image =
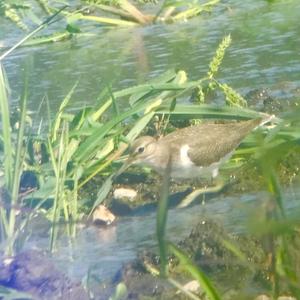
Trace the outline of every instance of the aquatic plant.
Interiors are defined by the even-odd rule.
[[[20,28],[23,30],[27,31],[29,30],[27,25],[23,22],[22,17],[18,14],[17,9],[28,9],[29,7],[25,5],[19,5],[11,3],[7,3],[7,1],[2,1],[4,0],[0,1],[0,14],[3,15],[14,23]]]
[[[11,47],[0,56],[0,61],[1,61],[12,52],[17,48],[21,46],[22,45],[26,44],[27,41],[37,33],[48,26],[49,25],[53,22],[54,22],[55,17],[59,14],[64,10],[66,6],[64,6],[49,17],[44,21],[36,28],[24,37],[18,42]]]
[[[144,13],[129,1],[125,0],[117,1],[88,0],[86,2],[103,11],[117,16],[122,19],[84,16],[78,16],[79,19],[92,20],[103,24],[125,26],[138,25],[143,25],[160,22],[169,23],[181,21],[185,21],[198,15],[206,11],[210,11],[213,7],[219,3],[219,0],[212,0],[202,4],[197,1],[163,1],[158,11],[155,15],[149,15]],[[127,20],[125,22],[121,19]]]
[[[33,24],[49,24],[48,19],[64,10],[57,21],[63,20],[62,24],[67,25],[55,32],[49,32],[43,36],[35,37],[25,43],[22,43],[23,46],[34,46],[40,44],[62,41],[77,36],[96,35],[89,30],[85,30],[86,24],[93,23],[100,23],[106,26],[123,26],[128,27],[142,25],[146,25],[159,22],[170,23],[172,22],[185,21],[204,12],[210,11],[213,7],[219,3],[219,0],[211,0],[203,4],[199,4],[198,1],[163,1],[155,15],[149,15],[143,12],[134,4],[127,0],[117,1],[87,0],[84,2],[89,5],[74,8],[74,3],[70,3],[58,8],[43,0],[37,0],[33,1],[25,1],[21,4],[17,1],[12,1],[8,3],[4,1],[0,1],[0,14],[2,14],[17,26],[25,31],[30,31],[32,25],[27,23],[29,19]],[[154,1],[140,1],[141,3],[150,2],[154,5],[160,5]],[[93,14],[96,9],[97,14]],[[46,21],[42,21],[43,16]],[[78,24],[80,20],[80,27]]]
[[[3,186],[10,196],[0,208],[1,220],[1,238],[7,240],[8,247],[7,253],[12,253],[19,230],[16,226],[16,208],[27,206],[27,202],[34,203],[33,211],[44,207],[44,215],[52,221],[50,248],[54,249],[60,222],[64,221],[69,235],[74,236],[76,232],[76,224],[80,219],[82,211],[91,211],[106,198],[112,186],[114,173],[119,164],[116,160],[120,159],[130,142],[138,136],[156,116],[165,122],[163,131],[167,126],[169,121],[188,119],[244,119],[258,117],[258,112],[245,108],[246,102],[233,88],[217,80],[217,73],[231,40],[228,35],[220,44],[204,78],[192,81],[188,80],[186,72],[169,70],[148,83],[113,92],[109,86],[101,92],[93,107],[86,107],[74,113],[68,112],[68,105],[80,82],[75,84],[62,102],[60,107],[53,120],[49,120],[49,131],[43,136],[25,135],[27,88],[26,81],[23,95],[20,104],[20,117],[18,130],[12,128],[8,104],[7,83],[3,72],[1,71],[0,82],[2,133],[1,137],[3,154],[2,156],[4,180]],[[271,235],[273,239],[272,284],[274,296],[278,294],[281,289],[280,279],[284,279],[285,283],[294,295],[298,295],[299,291],[296,285],[298,279],[294,255],[297,231],[295,227],[297,223],[286,223],[283,205],[284,198],[276,175],[276,165],[283,153],[287,153],[294,147],[299,146],[299,122],[297,118],[299,111],[283,117],[284,121],[266,135],[262,132],[247,145],[247,153],[256,153],[258,166],[259,165],[272,199],[276,204],[271,218],[267,215],[262,220],[262,228],[269,231],[256,230],[256,234]],[[157,235],[161,261],[160,274],[166,277],[172,285],[184,290],[168,271],[168,254],[172,253],[185,265],[186,271],[202,285],[210,299],[219,299],[219,293],[200,266],[195,266],[182,250],[168,242],[166,229],[168,200],[169,178],[165,175],[157,217]],[[97,175],[101,175],[99,188],[97,196],[89,208],[80,198],[80,189]],[[33,172],[39,181],[33,192],[21,197],[19,191],[21,174],[27,170]],[[224,103],[218,106],[206,103],[206,94],[211,88],[223,94]],[[201,90],[201,100],[193,104],[180,104],[180,98],[189,96],[194,100],[194,92]],[[244,256],[238,247],[225,240],[224,244],[242,260]],[[119,101],[128,100],[128,107],[122,112],[119,108]],[[22,223],[22,227],[30,220],[30,216]],[[279,227],[281,234],[276,234]],[[241,151],[240,156],[246,154]]]
[[[28,154],[22,156],[22,163],[18,162],[20,170],[18,176],[22,175],[22,170],[28,170],[36,174],[39,189],[27,195],[23,200],[38,203],[37,208],[42,206],[47,208],[46,216],[52,221],[51,248],[54,248],[57,232],[57,226],[62,218],[67,223],[67,231],[70,235],[75,236],[76,223],[79,219],[79,213],[84,205],[79,203],[78,192],[85,184],[98,174],[105,174],[114,161],[119,158],[126,149],[129,142],[136,138],[152,119],[155,114],[162,117],[169,114],[173,118],[226,118],[241,119],[257,116],[256,112],[246,109],[200,105],[178,105],[176,100],[184,95],[189,95],[201,85],[217,81],[212,75],[195,81],[188,81],[186,73],[182,71],[175,72],[171,70],[164,73],[148,83],[114,92],[109,88],[102,91],[97,99],[94,108],[86,107],[75,113],[68,112],[67,108],[78,83],[76,83],[62,102],[53,120],[48,120],[50,126],[48,134],[44,137],[31,134],[30,139],[26,142]],[[108,177],[102,185],[90,210],[91,211],[106,198],[112,185],[112,175]],[[6,129],[3,133],[4,140],[10,141],[10,124],[5,122],[9,117],[8,100],[5,93],[5,85],[3,85],[3,102],[2,116]],[[120,112],[118,102],[127,97],[130,105],[127,110]],[[7,157],[12,157],[11,147],[8,143],[4,150],[8,152]],[[16,181],[14,197],[18,196],[19,181]],[[11,178],[11,174],[7,171],[4,178]],[[220,59],[214,59],[214,64],[220,64]],[[6,170],[12,170],[10,166],[4,165]],[[13,229],[12,224],[10,228],[12,235]],[[22,145],[21,138],[18,145]],[[119,126],[123,123],[128,126]],[[8,189],[11,183],[7,183]]]
[[[24,90],[20,102],[20,114],[17,132],[12,128],[10,118],[10,113],[7,94],[8,86],[2,65],[0,65],[0,108],[2,124],[2,139],[3,154],[2,158],[4,183],[2,187],[2,194],[7,195],[7,199],[1,199],[0,206],[1,238],[7,241],[6,254],[13,254],[13,249],[14,241],[16,238],[17,228],[15,227],[16,223],[17,208],[21,205],[22,199],[20,198],[19,191],[20,180],[24,165],[23,164],[25,149],[23,141],[25,130],[27,95],[27,83],[25,80]],[[9,209],[5,209],[7,205]]]
[[[255,153],[256,165],[260,170],[270,196],[270,202],[259,225],[255,219],[254,224],[255,231],[251,233],[257,236],[264,236],[265,240],[271,241],[271,248],[266,250],[266,256],[271,255],[271,260],[269,268],[271,290],[268,291],[276,298],[287,291],[298,299],[300,290],[296,282],[299,282],[298,273],[300,262],[295,252],[299,242],[298,226],[299,222],[294,220],[286,224],[286,214],[284,208],[284,198],[276,172],[278,162],[286,156],[288,152],[300,147],[300,121],[294,117],[299,114],[299,110],[284,116],[284,120],[266,135],[259,131],[252,147],[252,153]],[[168,257],[171,253],[177,257],[182,266],[199,284],[209,299],[221,299],[219,293],[212,282],[201,269],[201,266],[196,266],[190,258],[185,253],[172,243],[168,242],[166,230],[169,188],[169,174],[167,170],[162,183],[160,201],[158,205],[157,220],[157,236],[160,259],[160,276],[167,278],[170,283],[187,295],[191,299],[198,299],[196,295],[188,291],[173,278],[168,269]],[[223,112],[234,112],[236,118],[242,117],[243,112],[248,112],[245,108],[240,112],[235,109],[247,106],[246,101],[233,89],[225,84],[221,84],[214,78],[224,57],[225,51],[231,42],[230,37],[226,37],[219,46],[214,57],[211,62],[208,77],[199,83],[201,92],[203,82],[207,82],[210,89],[220,88],[225,95],[227,107],[217,108],[213,117],[220,119],[229,117]],[[199,110],[204,109],[202,117],[210,117],[210,113],[214,114],[213,107],[204,105],[202,100],[198,109],[189,105],[184,106],[177,104],[171,109],[166,108],[162,114],[169,114],[171,119],[175,117],[181,119],[186,117],[190,119],[199,117]],[[253,266],[239,248],[239,246],[224,238],[223,245],[236,256],[249,268],[259,270],[262,266]],[[201,100],[206,99],[204,94]],[[157,113],[161,113],[158,108]],[[208,111],[204,112],[206,107]]]
[[[260,131],[255,134],[253,142],[255,146],[251,151],[252,155],[252,161],[261,177],[268,195],[254,212],[249,212],[249,224],[247,236],[261,242],[264,260],[259,263],[251,260],[243,249],[242,244],[234,243],[223,234],[221,242],[225,248],[233,254],[243,266],[255,274],[267,273],[265,281],[259,281],[259,284],[264,286],[264,292],[276,299],[280,296],[288,294],[298,299],[300,295],[299,283],[299,276],[300,260],[297,251],[300,242],[298,218],[294,216],[288,217],[286,211],[287,201],[277,173],[279,164],[287,158],[289,154],[300,150],[300,119],[296,117],[300,111],[296,110],[285,115],[283,120],[275,127],[270,130],[266,135]],[[215,284],[202,269],[200,264],[196,265],[190,257],[191,253],[187,254],[177,246],[168,241],[166,228],[167,216],[167,204],[169,184],[166,176],[163,183],[160,201],[158,205],[157,224],[157,230],[161,270],[160,275],[164,277],[175,287],[184,293],[191,299],[198,299],[194,293],[190,295],[186,293],[185,287],[179,283],[168,269],[171,263],[168,259],[173,254],[178,260],[182,270],[198,281],[199,285],[209,299],[221,299],[221,292],[216,289]],[[241,300],[243,291],[237,291]],[[202,251],[196,247],[197,251]],[[214,276],[213,272],[209,275]]]

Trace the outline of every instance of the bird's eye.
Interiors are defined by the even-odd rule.
[[[144,151],[144,147],[142,146],[137,149],[137,153],[143,153]]]

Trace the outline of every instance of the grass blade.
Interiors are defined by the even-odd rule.
[[[94,150],[98,148],[102,141],[104,137],[108,134],[111,129],[122,121],[131,116],[144,110],[147,105],[147,103],[140,103],[133,108],[126,111],[117,116],[102,126],[101,129],[97,128],[93,131],[95,132],[89,136],[79,147],[74,156],[74,159],[79,162],[83,160],[85,160],[89,158],[91,154],[93,154]]]
[[[95,208],[103,202],[111,190],[113,182],[113,175],[112,175],[108,177],[102,185],[100,190],[99,190],[97,194],[97,198],[93,205],[92,209],[90,210],[89,217],[90,217]]]
[[[9,103],[7,95],[7,83],[5,79],[5,75],[4,70],[0,63],[0,106],[1,116],[2,128],[2,132],[4,147],[4,159],[3,163],[4,167],[4,171],[5,185],[9,190],[12,184],[12,180],[13,174],[12,175],[13,165],[13,156],[11,138],[11,126],[10,122]]]
[[[190,298],[190,299],[195,300],[201,300],[201,299],[185,288],[182,285],[172,278],[169,278],[167,279],[170,284],[171,284],[179,290],[184,294]]]
[[[170,111],[169,105],[163,105],[158,109],[156,111],[157,114],[171,114],[171,118],[175,118],[185,119],[183,118],[192,119],[200,118],[217,119],[228,119],[241,120],[260,117],[259,113],[253,110],[243,108],[235,107],[222,106],[222,107],[214,105],[208,105],[204,104],[198,105],[185,105],[177,104],[173,111]]]
[[[23,170],[23,161],[25,150],[26,152],[23,142],[25,128],[26,118],[26,111],[28,92],[28,77],[26,72],[25,74],[24,87],[20,103],[20,111],[21,115],[20,116],[18,134],[16,148],[16,153],[14,158],[13,177],[13,181],[10,189],[9,190],[11,194],[11,202],[10,204],[11,208],[9,214],[8,240],[8,246],[6,250],[7,255],[13,255],[14,237],[13,239],[15,228],[15,222],[16,212],[15,208],[17,204],[19,195],[19,191],[20,181]]]
[[[167,220],[168,206],[169,191],[171,166],[170,163],[170,157],[167,165],[167,169],[165,170],[161,188],[160,200],[158,204],[156,223],[156,230],[159,249],[160,259],[160,275],[163,277],[167,276],[168,272],[167,245],[165,236]]]
[[[139,120],[131,130],[126,137],[130,141],[136,138],[139,133],[144,129],[152,118],[154,114],[154,112],[150,112]],[[113,175],[106,179],[106,180],[99,190],[97,195],[97,199],[94,204],[89,214],[90,216],[93,211],[107,196],[111,189],[113,181]],[[79,187],[81,187],[93,177],[102,170],[115,159],[118,157],[126,150],[127,146],[123,144],[115,154],[110,157],[105,164],[101,164],[99,168],[79,185]]]
[[[64,110],[68,104],[78,84],[78,80],[71,89],[67,95],[63,100],[59,108],[59,110],[56,116],[51,135],[52,135],[51,140],[53,141],[51,142],[56,141],[57,137],[58,130],[59,130]]]
[[[77,19],[92,21],[100,23],[107,25],[122,26],[137,26],[137,23],[134,22],[117,19],[104,17],[95,16],[81,15],[77,17],[79,18]]]
[[[2,60],[12,52],[18,47],[21,45],[31,37],[38,32],[50,24],[54,23],[53,22],[53,19],[62,11],[68,6],[66,5],[60,9],[51,16],[48,18],[39,26],[37,28],[27,35],[6,52],[0,56],[0,61]]]
[[[202,271],[193,264],[193,263],[184,252],[174,245],[170,243],[169,246],[170,251],[178,258],[180,262],[185,268],[193,277],[195,279],[200,283],[201,288],[205,291],[207,295],[210,300],[221,300],[221,298],[212,283]]]

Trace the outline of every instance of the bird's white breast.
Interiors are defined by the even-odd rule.
[[[200,177],[202,176],[207,172],[206,168],[200,167],[195,165],[191,160],[188,154],[190,147],[186,144],[181,147],[180,150],[179,160],[173,161],[172,164],[171,177],[176,178],[191,178]]]
[[[215,162],[208,166],[198,166],[193,163],[188,154],[190,148],[187,144],[180,147],[180,156],[179,160],[173,161],[172,164],[171,177],[176,178],[185,178],[210,177],[217,177],[220,165],[230,158],[233,152],[233,151],[229,153],[219,161]]]
[[[186,167],[188,168],[192,166],[194,166],[194,164],[191,160],[188,155],[188,152],[190,148],[188,145],[183,145],[180,149],[180,163],[182,167]]]

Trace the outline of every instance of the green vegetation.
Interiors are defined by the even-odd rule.
[[[211,0],[203,4],[199,4],[198,1],[163,1],[160,5],[157,12],[152,15],[145,14],[134,4],[126,0],[115,1],[91,0],[86,0],[79,2],[77,6],[64,6],[62,7],[50,6],[48,2],[39,0],[31,1],[25,1],[21,4],[17,1],[0,1],[0,16],[3,15],[21,29],[25,31],[31,31],[28,20],[40,27],[55,22],[59,22],[61,29],[52,33],[32,38],[22,45],[25,46],[34,46],[42,44],[61,41],[85,35],[94,35],[91,31],[90,24],[100,24],[106,26],[122,26],[128,27],[158,23],[166,23],[181,22],[197,16],[205,12],[211,11],[214,6],[218,5],[220,0]],[[62,12],[56,19],[50,22],[50,18]],[[152,4],[158,6],[154,0]],[[143,3],[149,1],[139,1]],[[43,17],[47,21],[42,21]]]
[[[113,177],[119,167],[118,161],[126,151],[128,144],[151,125],[155,115],[163,124],[163,132],[171,122],[187,120],[192,124],[203,119],[238,120],[258,117],[259,113],[247,108],[247,101],[233,88],[217,79],[217,73],[224,57],[225,53],[232,40],[228,35],[220,44],[209,66],[206,76],[197,80],[189,80],[186,71],[169,70],[146,84],[139,85],[118,91],[114,91],[109,87],[99,92],[99,96],[92,107],[85,107],[76,112],[68,112],[68,106],[80,82],[76,82],[62,102],[53,120],[49,120],[49,130],[42,135],[38,132],[34,133],[28,121],[27,110],[28,95],[30,91],[25,72],[23,93],[20,98],[18,122],[13,124],[9,107],[8,84],[3,67],[0,68],[0,101],[1,123],[0,146],[1,172],[3,179],[1,183],[1,194],[6,195],[0,202],[0,237],[5,246],[5,254],[13,254],[23,230],[30,221],[35,212],[42,214],[51,222],[51,232],[49,240],[49,248],[54,251],[59,230],[65,229],[70,237],[76,237],[76,224],[82,220],[84,215],[90,215],[97,206],[104,201],[109,205],[107,198],[113,184]],[[267,240],[270,245],[264,249],[264,256],[269,258],[267,269],[268,279],[264,289],[276,299],[279,295],[288,294],[300,299],[299,276],[299,220],[288,218],[285,209],[285,198],[278,172],[279,166],[290,153],[299,153],[300,135],[299,107],[293,111],[282,115],[278,125],[267,131],[262,130],[250,137],[228,165],[231,170],[240,166],[236,161],[240,161],[252,154],[252,161],[269,197],[268,206],[261,210],[258,218],[249,222],[248,235],[261,241]],[[103,24],[129,26],[143,25],[155,22],[173,22],[190,18],[215,5],[219,1],[211,1],[206,4],[200,5],[193,2],[177,12],[176,1],[164,1],[157,15],[149,16],[142,13],[128,1],[99,1],[93,1],[91,7],[110,13],[121,18],[110,18],[86,15],[85,8],[70,12],[60,11],[49,7],[45,1],[38,1],[43,12],[52,16],[37,29],[41,30],[62,12],[68,23],[66,32],[28,41],[27,46],[71,37],[81,32],[74,24],[79,20],[99,22]],[[157,211],[157,226],[156,230],[160,257],[160,272],[153,268],[153,274],[158,274],[191,299],[200,299],[197,294],[186,290],[175,277],[169,258],[176,258],[184,276],[197,280],[208,299],[222,299],[224,290],[202,267],[194,262],[191,254],[168,241],[166,228],[167,222],[170,179],[167,171],[161,186],[161,197]],[[252,272],[260,272],[263,266],[249,259],[242,246],[225,237],[221,244],[248,269]],[[24,30],[29,30],[16,11],[30,9],[27,5],[18,6],[1,1],[2,12]],[[96,198],[87,203],[81,193],[92,179],[100,183]],[[26,172],[32,172],[38,183],[23,193],[21,189],[21,177]],[[208,94],[213,91],[223,94],[223,105],[211,105],[208,101]],[[126,284],[120,283],[111,299],[121,299],[127,292]],[[177,100],[183,97],[190,97],[194,104],[182,104]],[[24,216],[17,213],[24,208],[29,208],[33,211]],[[128,105],[122,112],[119,104],[124,100]]]
[[[106,174],[109,167],[126,149],[128,143],[135,139],[151,120],[155,114],[163,116],[170,113],[176,118],[230,118],[234,119],[254,117],[258,115],[257,112],[245,109],[202,105],[187,106],[176,103],[176,99],[181,96],[190,94],[204,85],[211,87],[210,83],[214,83],[214,88],[221,86],[213,76],[211,71],[209,76],[195,81],[188,81],[185,71],[167,71],[152,82],[112,93],[109,88],[101,92],[93,108],[87,107],[74,114],[68,113],[66,109],[76,89],[76,83],[62,103],[54,119],[47,135],[43,138],[35,139],[33,133],[28,142],[23,135],[25,120],[27,91],[24,95],[24,100],[19,137],[17,149],[22,149],[17,155],[17,172],[12,187],[10,181],[6,182],[5,187],[13,196],[9,204],[12,208],[17,204],[22,206],[23,201],[34,203],[38,200],[38,207],[42,206],[47,208],[46,216],[53,224],[50,245],[53,250],[57,234],[57,225],[62,217],[66,223],[69,235],[74,236],[76,223],[79,219],[79,212],[84,210],[84,204],[78,202],[78,190],[97,174]],[[12,170],[11,165],[13,160],[11,150],[12,138],[10,134],[12,127],[7,117],[9,113],[4,76],[2,76],[2,107],[3,119],[6,123],[3,129],[4,151],[10,152],[4,156],[12,159],[4,161],[5,171]],[[40,189],[18,200],[18,190],[20,177],[24,169],[35,173],[38,179]],[[112,179],[110,175],[100,189],[96,200],[90,210],[91,211],[105,199],[112,186]],[[9,219],[10,225],[6,227],[7,219],[2,219],[3,227],[7,228],[4,236],[12,236],[14,229],[15,216],[12,209]],[[123,112],[119,112],[118,101],[122,101],[125,97],[129,98],[130,108]],[[219,64],[218,59],[214,59],[210,66]],[[24,152],[27,143],[29,151],[26,156]],[[7,173],[4,178],[11,178],[13,174]],[[119,126],[124,120],[128,126]],[[108,112],[111,121],[106,121]],[[129,124],[134,121],[134,125]]]
[[[24,166],[23,162],[25,153],[23,144],[25,127],[27,95],[27,85],[25,82],[24,92],[21,98],[20,105],[20,116],[17,133],[13,136],[10,121],[9,107],[7,95],[7,89],[4,72],[0,66],[0,105],[1,109],[2,131],[1,139],[3,144],[3,150],[2,160],[4,179],[4,185],[9,194],[8,202],[12,209],[6,211],[3,206],[0,207],[1,221],[1,230],[2,228],[1,237],[7,238],[7,245],[6,254],[12,254],[14,242],[17,237],[16,218],[16,209],[19,203],[19,190],[20,180]]]

